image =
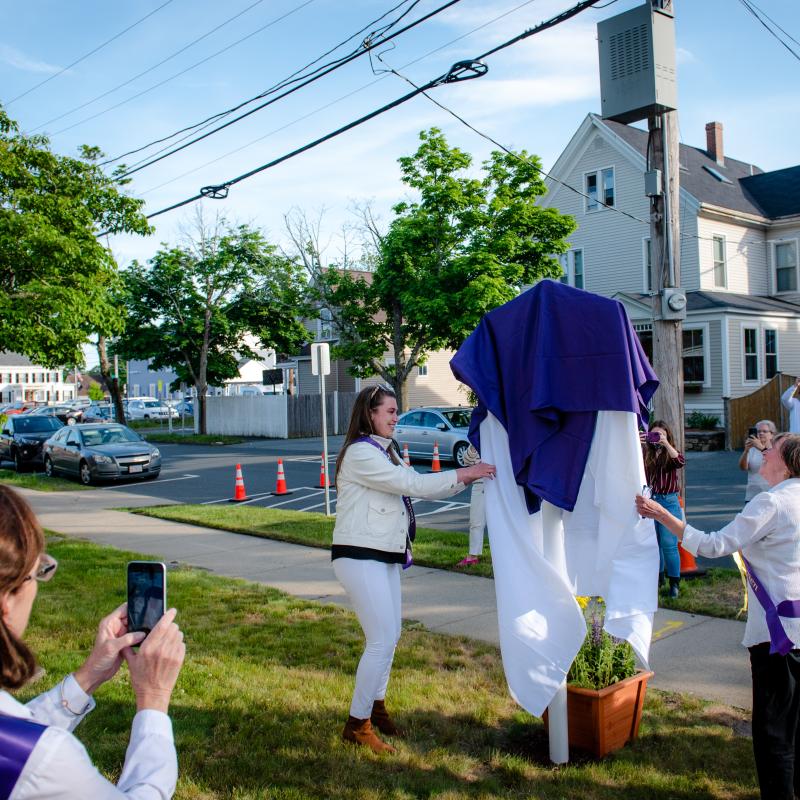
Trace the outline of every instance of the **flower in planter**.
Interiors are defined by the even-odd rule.
[[[626,641],[612,636],[603,630],[605,603],[601,597],[576,597],[577,601],[583,610],[587,625],[586,637],[569,671],[567,679],[568,684],[581,688],[599,690],[630,677],[636,673],[635,657],[631,645]]]

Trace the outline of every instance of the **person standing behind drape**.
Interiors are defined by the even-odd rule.
[[[684,456],[675,447],[671,430],[663,420],[654,420],[649,427],[650,434],[659,434],[659,442],[646,442],[646,434],[641,434],[646,479],[653,499],[669,510],[675,517],[682,518],[679,496],[680,484],[680,475],[678,471],[684,467],[685,461]],[[660,523],[656,522],[656,531],[660,554],[659,586],[663,583],[665,571],[669,579],[669,596],[676,599],[679,595],[680,575],[680,560],[676,537]]]
[[[484,539],[486,525],[485,492],[483,480],[477,480],[472,485],[470,501],[469,526],[469,545],[468,554],[457,563],[456,567],[466,567],[478,564],[483,553]],[[469,466],[480,462],[481,458],[475,447],[471,444],[464,455],[464,465]]]
[[[743,452],[739,462],[740,469],[747,471],[747,482],[745,496],[747,502],[761,492],[769,489],[769,485],[759,472],[763,462],[763,452],[772,446],[773,439],[778,430],[771,420],[761,420],[755,424],[756,436],[751,435],[746,439]]]
[[[639,515],[659,521],[680,539],[688,552],[712,558],[722,557],[741,550],[748,572],[748,616],[742,644],[749,649],[753,688],[752,733],[753,747],[762,800],[793,800],[800,795],[800,633],[800,435],[783,434],[776,437],[772,448],[764,452],[761,474],[772,488],[757,495],[732,522],[717,532],[705,533],[678,519],[653,500],[637,495],[636,504]]]
[[[800,400],[797,395],[800,391],[800,378],[797,378],[794,385],[790,386],[783,394],[781,398],[781,402],[789,411],[789,431],[794,434],[800,433]]]
[[[333,535],[332,556],[334,572],[350,598],[366,639],[366,645],[358,666],[349,717],[341,735],[347,742],[367,746],[377,753],[394,752],[394,748],[379,739],[372,726],[387,735],[403,735],[386,710],[385,697],[395,650],[401,631],[401,604],[400,569],[411,564],[411,545],[417,529],[409,496],[436,499],[459,493],[468,484],[495,474],[495,466],[481,463],[470,467],[422,475],[403,463],[392,437],[397,420],[397,403],[393,390],[380,386],[363,388],[356,399],[342,449],[338,455],[335,479],[337,491],[337,516]]]

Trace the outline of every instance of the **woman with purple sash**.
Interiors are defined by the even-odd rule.
[[[175,609],[168,611],[145,639],[142,633],[127,633],[126,606],[119,607],[101,621],[92,652],[82,666],[51,689],[23,705],[8,693],[28,683],[38,670],[35,658],[23,639],[39,583],[52,579],[58,563],[44,552],[44,534],[26,500],[6,486],[0,485],[0,800],[105,800],[172,797],[177,782],[177,762],[170,719],[165,712],[185,654],[182,635],[174,621]],[[115,675],[125,659],[139,709],[133,721],[125,762],[116,786],[103,777],[93,765],[84,746],[71,732],[94,707],[92,692]]]
[[[658,521],[675,534],[689,553],[708,557],[722,557],[740,550],[747,568],[748,588],[748,616],[743,643],[749,649],[753,689],[752,732],[756,767],[762,800],[791,800],[800,795],[800,618],[800,435],[784,434],[774,438],[772,449],[764,450],[761,475],[770,486],[769,490],[756,495],[733,521],[716,533],[705,534],[672,515],[655,501],[637,495],[636,506],[641,515]]]
[[[333,535],[332,556],[334,572],[349,596],[365,636],[366,645],[358,666],[349,717],[342,734],[345,741],[367,746],[377,753],[394,752],[394,748],[380,739],[372,727],[389,736],[403,735],[385,708],[385,697],[395,650],[401,631],[401,605],[400,572],[412,563],[411,548],[417,529],[410,497],[437,499],[454,495],[476,480],[495,475],[495,466],[481,463],[467,468],[422,475],[404,464],[393,439],[397,416],[397,402],[393,390],[373,385],[362,390],[356,398],[349,425],[336,467],[337,517]]]

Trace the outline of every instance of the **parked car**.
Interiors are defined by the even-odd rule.
[[[26,415],[18,414],[7,418],[0,431],[0,465],[4,461],[13,461],[17,471],[21,472],[34,465],[43,463],[43,443],[65,425],[57,418],[37,415]]]
[[[129,400],[126,412],[127,417],[132,420],[151,419],[167,419],[171,416],[173,419],[178,418],[179,415],[177,411],[163,404],[155,398],[134,398]]]
[[[112,404],[108,403],[91,404],[83,413],[83,417],[82,421],[87,423],[94,422],[110,422],[116,420],[115,410]]]
[[[193,409],[193,405],[192,401],[188,400],[184,400],[182,401],[178,401],[173,407],[175,411],[179,414],[184,414],[190,416],[194,413]]]
[[[58,405],[56,406],[41,406],[26,412],[26,416],[41,416],[54,417],[60,420],[63,424],[72,425],[84,421],[84,409],[76,409],[69,405]]]
[[[25,401],[18,401],[6,407],[3,413],[7,416],[17,415],[33,410],[36,406],[35,402]]]
[[[402,449],[404,445],[408,446],[409,455],[429,459],[433,456],[434,443],[438,443],[440,459],[455,461],[458,466],[465,467],[464,456],[469,446],[467,436],[472,408],[467,407],[429,407],[415,409],[405,413],[399,417],[395,429],[395,437]]]
[[[143,440],[136,432],[125,426],[117,423],[86,423],[69,427],[65,427],[45,442],[43,456],[45,473],[50,476],[59,473],[78,478],[85,485],[104,480],[137,479],[153,479],[159,476],[161,468],[161,455],[159,449]]]

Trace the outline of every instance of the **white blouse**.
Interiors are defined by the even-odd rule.
[[[745,496],[745,500],[749,501],[759,493],[764,491],[768,491],[770,487],[768,483],[760,474],[760,469],[763,462],[763,452],[754,446],[748,451],[747,462],[747,482]]]
[[[150,710],[139,711],[134,718],[124,766],[116,786],[103,777],[93,765],[85,747],[71,732],[96,705],[71,675],[54,688],[23,705],[5,691],[0,691],[0,714],[28,719],[49,726],[37,742],[8,800],[31,800],[45,798],[49,800],[168,800],[174,793],[177,781],[177,760],[170,717],[160,711]],[[65,700],[70,710],[82,712],[74,715],[63,704]]]
[[[714,558],[732,554],[740,549],[775,605],[782,601],[800,599],[800,479],[793,478],[786,480],[753,498],[733,521],[719,531],[707,534],[687,524],[681,545],[690,553]],[[748,584],[748,616],[743,643],[746,647],[770,641],[765,612]],[[781,617],[781,621],[788,637],[796,647],[800,645],[800,618]]]

